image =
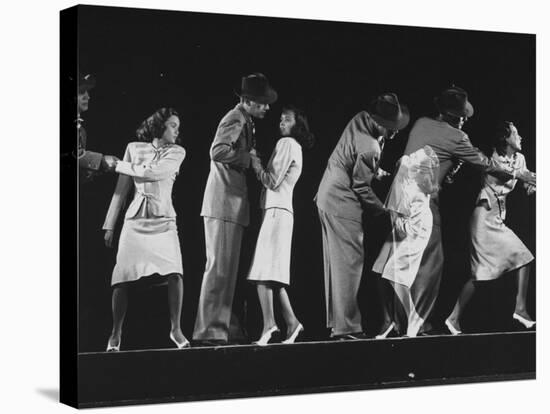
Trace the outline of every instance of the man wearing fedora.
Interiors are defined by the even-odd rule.
[[[80,75],[78,82],[77,107],[77,114],[76,125],[78,133],[78,150],[77,154],[80,182],[83,183],[88,182],[101,171],[107,171],[114,172],[116,165],[117,157],[109,155],[103,155],[97,152],[90,151],[86,149],[87,136],[81,116],[83,112],[87,111],[89,107],[90,95],[89,91],[95,86],[95,78],[89,74],[84,76]]]
[[[440,188],[443,181],[457,160],[477,167],[484,172],[507,180],[514,177],[528,183],[533,183],[535,179],[529,172],[516,175],[510,171],[502,169],[478,149],[473,146],[467,134],[462,131],[462,126],[474,113],[473,105],[469,102],[467,92],[461,88],[453,85],[443,91],[434,101],[439,113],[436,118],[422,117],[417,120],[412,129],[404,152],[408,155],[427,145],[434,150],[439,160],[439,170],[438,183]],[[431,235],[422,257],[420,267],[411,289],[411,294],[418,314],[426,321],[434,306],[439,290],[444,261],[441,233],[441,222],[439,208],[439,195],[431,195],[430,204],[433,217],[433,225]],[[432,328],[431,323],[425,322],[419,333],[428,333]]]
[[[206,253],[207,258],[195,324],[193,338],[197,342],[207,344],[223,344],[228,342],[230,320],[232,315],[232,306],[240,255],[241,242],[244,229],[249,223],[249,205],[245,173],[254,154],[254,118],[263,119],[270,105],[277,100],[277,94],[263,74],[255,73],[242,78],[240,88],[236,93],[240,98],[240,102],[222,118],[210,149],[210,172],[207,180],[201,213],[204,218]]]
[[[398,97],[392,93],[386,93],[377,97],[370,105],[368,111],[362,111],[353,117],[344,130],[340,139],[330,157],[315,199],[322,227],[327,327],[332,329],[331,336],[336,339],[356,339],[364,337],[357,297],[364,264],[363,231],[362,216],[364,212],[374,215],[387,214],[384,205],[373,191],[371,184],[379,172],[378,164],[382,154],[385,140],[393,138],[397,132],[405,127],[409,121],[409,115],[407,107],[399,102]]]

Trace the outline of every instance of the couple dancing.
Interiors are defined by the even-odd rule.
[[[292,197],[294,187],[302,171],[302,147],[310,148],[313,144],[313,136],[310,132],[306,116],[301,110],[290,106],[283,109],[280,121],[281,137],[265,169],[255,151],[254,118],[262,119],[278,97],[276,91],[272,89],[264,75],[256,73],[242,78],[240,90],[236,92],[241,101],[220,121],[210,152],[211,162],[201,213],[204,218],[206,251],[207,260],[201,290],[193,338],[198,343],[204,345],[222,345],[228,343],[232,312],[232,305],[238,268],[242,235],[249,222],[249,205],[245,173],[250,166],[262,184],[261,207],[263,211],[263,219],[248,279],[256,284],[263,315],[263,330],[257,345],[266,345],[279,329],[275,322],[273,305],[274,293],[278,295],[287,330],[285,343],[293,343],[304,328],[294,314],[286,289],[290,278],[290,261],[293,221]]]

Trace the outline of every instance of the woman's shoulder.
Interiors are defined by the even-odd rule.
[[[302,147],[301,145],[295,138],[291,137],[283,137],[278,140],[276,148],[277,150],[281,150],[285,149],[289,152],[294,154],[301,153],[302,151]]]
[[[185,149],[181,146],[177,144],[173,144],[169,146],[166,152],[166,153],[170,153],[179,157],[185,158],[186,153]]]
[[[148,144],[147,142],[141,141],[130,141],[127,145],[126,151],[127,149],[127,151],[132,153],[138,150],[145,148]]]
[[[300,146],[300,145],[297,140],[293,137],[287,136],[283,137],[281,137],[277,142],[277,146]]]

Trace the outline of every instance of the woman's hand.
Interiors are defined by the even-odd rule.
[[[114,231],[112,230],[105,230],[104,240],[105,242],[105,246],[109,248],[112,248],[114,236]]]
[[[536,191],[536,186],[532,185],[528,185],[526,189],[526,192],[528,196],[529,196],[535,193]]]
[[[381,168],[376,169],[375,178],[376,179],[379,181],[383,180],[382,179],[391,175],[390,173],[386,171]]]
[[[255,149],[253,149],[250,151],[251,161],[251,165],[254,171],[257,173],[263,169],[261,163],[261,161]]]
[[[524,172],[519,173],[516,178],[531,186],[536,186],[536,174],[532,172],[528,171],[524,171]]]

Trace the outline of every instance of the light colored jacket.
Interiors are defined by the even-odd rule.
[[[294,138],[288,137],[284,137],[278,141],[266,169],[259,171],[257,175],[264,187],[260,200],[260,205],[262,209],[266,209],[275,207],[285,209],[293,213],[292,200],[294,187],[300,176],[302,169],[302,150],[301,146]]]
[[[383,204],[373,190],[371,186],[372,181],[376,175],[383,147],[383,141],[373,137],[375,129],[373,121],[367,111],[362,111],[353,117],[344,130],[336,146],[329,159],[315,199],[318,208],[329,214],[354,221],[360,222],[364,208],[375,214],[386,212]]]
[[[103,227],[104,230],[113,230],[120,212],[124,205],[133,180],[135,188],[135,195],[125,215],[125,219],[140,218],[177,217],[172,204],[172,188],[182,162],[185,157],[185,150],[177,145],[169,145],[157,148],[152,143],[140,142],[133,142],[128,144],[122,161],[117,162],[116,172],[120,174],[106,217]]]
[[[220,122],[210,149],[210,171],[205,190],[201,212],[201,216],[215,218],[236,223],[246,227],[249,223],[249,203],[245,172],[250,165],[250,152],[254,144],[254,125],[250,116],[245,111],[239,103],[235,108],[228,112]]]

